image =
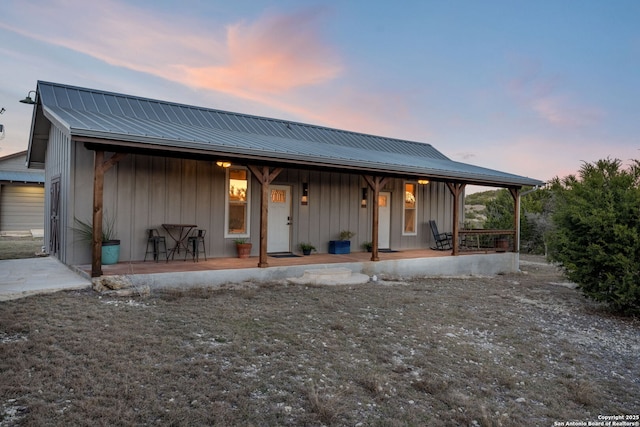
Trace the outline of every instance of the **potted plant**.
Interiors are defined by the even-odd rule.
[[[304,255],[310,255],[312,251],[315,251],[316,249],[311,243],[307,243],[303,242],[299,244],[299,247],[303,254]]]
[[[236,245],[237,253],[238,258],[248,258],[250,255],[252,247],[252,245],[249,241],[248,243],[246,238],[238,238],[234,240],[234,241]]]
[[[348,230],[342,230],[339,235],[339,240],[331,240],[329,243],[329,254],[350,254],[350,238],[356,235],[355,233]]]
[[[361,246],[364,250],[368,252],[372,252],[372,242],[368,241],[364,242],[363,242]]]
[[[115,219],[110,219],[105,215],[102,231],[101,241],[102,243],[101,264],[106,265],[116,264],[118,262],[120,250],[120,240],[116,238],[115,227]],[[75,227],[74,225],[73,230],[78,233],[79,239],[91,243],[93,242],[93,224],[89,221],[84,221],[74,217]]]

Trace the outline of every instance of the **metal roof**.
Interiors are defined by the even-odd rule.
[[[309,164],[328,167],[404,175],[423,176],[427,178],[457,180],[486,185],[508,186],[541,185],[542,181],[458,162],[452,161],[429,144],[365,134],[288,121],[198,107],[90,89],[39,81],[37,88],[38,102],[42,107],[42,113],[52,122],[68,131],[72,137],[84,137],[145,144],[155,147],[175,147],[224,153],[230,156],[258,158],[270,161]],[[33,127],[37,127],[38,114],[35,114]]]
[[[0,182],[5,182],[35,183],[43,184],[45,181],[45,177],[44,172],[30,172],[8,171],[0,171]]]

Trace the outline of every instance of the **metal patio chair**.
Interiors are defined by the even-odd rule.
[[[200,246],[202,246],[202,252],[204,256],[205,261],[207,260],[206,256],[206,252],[205,241],[206,230],[201,229],[197,229],[192,235],[188,237],[187,244],[187,249],[185,253],[185,262],[190,251],[194,262],[199,261],[200,250]]]
[[[147,245],[144,260],[146,263],[146,259],[149,254],[153,254],[153,258],[155,262],[158,262],[159,256],[163,252],[168,261],[168,254],[166,244],[166,238],[160,235],[157,229],[153,228],[147,230]]]

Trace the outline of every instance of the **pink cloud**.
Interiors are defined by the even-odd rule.
[[[98,8],[94,3],[81,0],[54,0],[40,3],[36,7],[26,2],[17,3],[9,12],[12,19],[8,22],[30,22],[29,30],[25,31],[20,27],[3,24],[3,27],[28,37],[83,53],[103,61],[109,64],[147,73],[173,80],[177,78],[176,69],[183,63],[199,64],[212,58],[211,52],[218,52],[221,48],[210,34],[204,34],[188,27],[188,23],[182,22],[177,18],[155,14],[143,9],[113,0],[102,0]],[[63,26],[55,17],[60,15],[67,17]]]
[[[84,0],[49,0],[38,2],[37,7],[29,2],[13,2],[5,22],[31,22],[28,33],[15,26],[0,23],[3,27],[27,37],[82,53],[110,64],[155,76],[205,92],[220,93],[255,103],[248,106],[272,116],[272,110],[278,110],[277,116],[357,131],[417,139],[426,135],[424,119],[415,117],[411,93],[399,93],[396,86],[391,90],[365,90],[362,76],[344,77],[345,69],[338,50],[322,38],[322,25],[329,12],[325,7],[309,7],[285,13],[269,12],[252,21],[235,22],[227,25],[183,17],[163,15],[156,10],[145,9],[117,0],[101,0],[100,7]],[[61,26],[55,16],[66,16],[65,25]]]
[[[574,105],[565,97],[559,96],[555,97],[549,96],[531,100],[530,107],[541,117],[552,124],[563,127],[577,127],[584,126],[598,122],[603,115],[602,112],[594,108],[586,106]]]
[[[210,65],[203,67],[185,67],[186,79],[190,85],[246,96],[250,93],[282,93],[300,87],[318,85],[336,78],[340,73],[342,68],[337,53],[319,38],[319,20],[324,13],[322,9],[313,8],[286,15],[270,15],[250,24],[244,22],[229,26],[227,30],[226,57],[223,65]]]
[[[193,87],[215,90],[251,99],[259,98],[260,93],[281,93],[294,88],[320,84],[337,76],[341,70],[339,57],[332,47],[320,40],[320,20],[325,11],[319,8],[309,8],[288,14],[273,14],[264,16],[251,23],[245,22],[229,25],[225,32],[212,30],[202,22],[186,21],[174,16],[167,16],[115,0],[101,0],[100,7],[83,0],[52,0],[38,5],[37,10],[27,2],[20,2],[11,9],[11,22],[31,22],[28,33],[19,27],[0,23],[2,27],[31,38],[86,54],[112,65],[143,72]],[[54,17],[59,15],[70,17],[62,27]]]
[[[508,83],[509,94],[524,108],[535,113],[538,117],[546,122],[558,127],[573,128],[586,126],[596,123],[604,116],[604,112],[597,108],[577,102],[568,94],[562,90],[563,80],[557,76],[548,76],[544,75],[539,64],[532,61],[523,61],[519,75]]]

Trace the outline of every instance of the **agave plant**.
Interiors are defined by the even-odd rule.
[[[91,221],[83,221],[74,216],[74,221],[75,225],[73,229],[78,235],[80,240],[92,242],[93,240],[93,227]],[[115,218],[110,218],[105,215],[102,230],[102,242],[117,240],[115,229]]]

